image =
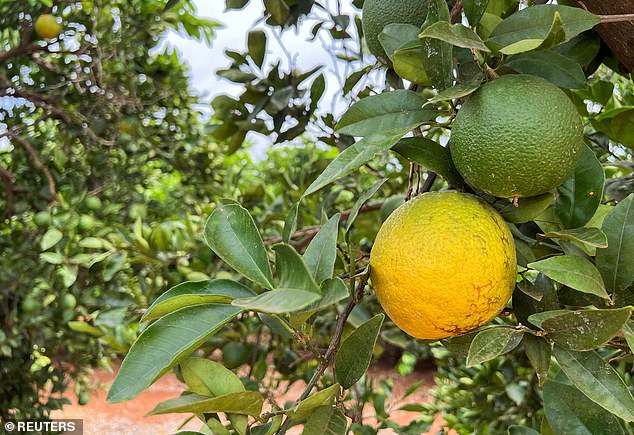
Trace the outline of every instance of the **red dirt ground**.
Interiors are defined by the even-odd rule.
[[[95,372],[93,379],[94,383],[102,388],[95,388],[87,405],[81,406],[76,403],[76,398],[68,395],[73,404],[53,413],[52,418],[83,419],[84,435],[122,434],[147,435],[174,434],[189,415],[185,414],[174,414],[143,417],[159,402],[178,396],[183,390],[183,386],[173,374],[167,374],[134,400],[117,404],[106,404],[105,399],[107,390],[114,379],[115,374],[103,370]],[[388,411],[404,404],[414,402],[419,403],[431,400],[429,389],[433,384],[433,371],[416,372],[403,378],[392,370],[373,367],[368,374],[375,379],[392,379],[394,383],[392,398],[401,398],[409,386],[416,382],[423,381],[423,385],[403,402],[388,401],[386,407]],[[393,411],[390,418],[402,424],[407,424],[418,416],[417,412]],[[288,400],[294,400],[300,395],[304,385],[296,382],[286,394],[278,398],[278,403],[282,404]],[[374,411],[370,405],[364,409],[364,423],[371,425],[376,422],[372,418]],[[200,428],[200,422],[196,418],[179,430],[196,430]],[[442,420],[438,418],[429,434],[435,434],[440,428]],[[289,434],[301,433],[301,428],[290,429]],[[380,434],[389,434],[393,431],[381,431]]]

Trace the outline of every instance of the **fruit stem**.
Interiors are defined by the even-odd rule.
[[[515,207],[519,207],[519,203],[518,202],[519,198],[518,196],[514,196],[513,199],[513,206]]]

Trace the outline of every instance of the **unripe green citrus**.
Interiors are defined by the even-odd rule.
[[[465,100],[452,125],[451,140],[451,154],[456,167],[467,183],[479,190],[500,197],[528,197],[542,194],[560,185],[574,170],[583,146],[583,128],[580,116],[571,100],[556,86],[541,78],[528,75],[505,75],[486,84]]]
[[[365,39],[369,50],[373,54],[378,58],[387,60],[386,54],[378,38],[384,27],[390,24],[409,24],[420,28],[424,22],[426,18],[428,10],[427,5],[427,0],[365,0],[363,7],[362,22]]]
[[[92,196],[85,198],[85,203],[86,207],[90,210],[95,211],[100,209],[102,205],[101,201],[98,197]]]
[[[226,368],[232,369],[236,368],[246,363],[250,355],[250,347],[244,343],[240,342],[228,342],[222,349],[222,359],[224,364]]]
[[[51,216],[49,212],[45,211],[42,211],[35,214],[33,219],[35,224],[40,227],[45,227],[51,224]]]
[[[62,25],[58,23],[56,19],[53,15],[49,14],[44,14],[39,16],[35,22],[34,27],[36,34],[40,37],[46,39],[52,39],[56,37],[61,33],[62,29]]]

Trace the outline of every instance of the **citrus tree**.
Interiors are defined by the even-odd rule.
[[[172,369],[187,386],[183,395],[157,405],[151,414],[192,413],[202,421],[201,433],[285,433],[291,426],[303,426],[303,433],[371,433],[386,426],[400,432],[419,433],[427,429],[431,413],[442,412],[448,425],[466,433],[479,431],[483,422],[490,433],[630,433],[634,416],[631,379],[634,218],[632,207],[633,87],[623,52],[606,44],[593,30],[602,23],[627,20],[633,17],[596,15],[571,2],[463,1],[426,0],[353,2],[362,12],[362,18],[310,1],[265,1],[265,22],[275,30],[312,23],[315,37],[324,33],[333,41],[332,52],[350,66],[338,96],[352,104],[341,117],[317,109],[328,79],[322,71],[281,71],[278,62],[266,62],[267,33],[249,31],[247,53],[227,52],[233,64],[218,74],[245,87],[239,98],[219,97],[212,102],[217,122],[213,135],[235,153],[250,130],[268,134],[280,143],[314,127],[323,143],[338,147],[340,154],[301,185],[287,185],[295,202],[286,206],[277,234],[246,207],[232,199],[218,199],[203,229],[205,244],[234,272],[211,280],[181,283],[164,293],[149,306],[141,320],[142,331],[130,350],[108,395],[110,403],[132,399]],[[407,406],[422,414],[406,428],[390,420],[381,395],[364,374],[381,343],[411,341],[399,329],[432,345],[445,381],[435,405]],[[301,366],[305,389],[292,402],[281,405],[273,398],[280,379],[290,377],[290,369]],[[213,337],[235,328],[247,329],[241,341],[248,350],[223,348],[224,364],[203,357],[214,352]],[[358,195],[352,208],[343,210],[323,199],[350,188]],[[380,206],[382,229],[368,232],[362,215]],[[383,178],[359,193],[358,176],[378,171]],[[364,425],[363,403],[373,402],[379,425]],[[361,39],[363,34],[376,63],[368,64]],[[241,9],[249,1],[227,1],[227,9]],[[401,196],[387,201],[395,179]],[[369,78],[384,69],[385,84]],[[269,368],[271,349],[276,350],[274,371]],[[234,369],[244,363],[251,368],[246,372]]]

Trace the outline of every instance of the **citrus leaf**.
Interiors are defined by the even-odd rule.
[[[538,48],[539,49],[546,49],[560,44],[567,39],[561,16],[561,14],[557,11],[555,11],[553,17],[550,30]]]
[[[44,234],[40,242],[41,251],[45,251],[56,245],[63,237],[63,234],[59,230],[55,228],[51,228]]]
[[[600,204],[603,193],[604,177],[604,171],[594,152],[589,147],[584,146],[578,163],[574,172],[558,189],[559,195],[556,202],[555,210],[561,222],[565,228],[577,228],[586,224],[592,217]]]
[[[320,294],[316,292],[293,289],[282,289],[278,290],[268,291],[251,298],[237,299],[233,300],[232,305],[243,308],[265,313],[278,314],[293,312],[306,308],[314,302],[320,299]]]
[[[549,369],[551,360],[552,346],[545,339],[529,334],[525,334],[522,341],[524,348],[526,354],[537,375],[540,385],[541,385],[545,382]]]
[[[553,349],[553,354],[566,375],[577,388],[590,399],[602,407],[626,421],[634,421],[634,400],[625,383],[612,366],[606,362],[594,351],[576,352],[556,346]]]
[[[553,50],[543,50],[516,55],[509,58],[505,65],[509,68],[519,73],[535,75],[543,78],[560,87],[571,89],[577,89],[584,88],[587,83],[586,77],[580,64],[569,58]]]
[[[581,33],[592,28],[600,22],[599,17],[579,8],[557,5],[538,5],[523,9],[511,15],[494,28],[486,42],[489,47],[495,50],[528,39],[538,39],[543,41],[549,33],[554,19],[555,11],[560,14],[565,34],[566,41]]]
[[[582,257],[571,255],[564,255],[549,258],[528,264],[529,268],[539,271],[550,278],[576,290],[586,293],[592,294],[607,299],[609,298],[602,278],[600,273],[594,265],[588,260]]]
[[[529,427],[520,426],[516,425],[513,425],[508,427],[508,435],[539,435],[539,432]]]
[[[490,0],[462,0],[463,10],[471,27],[474,29],[479,22],[485,11]]]
[[[62,264],[64,260],[64,258],[61,254],[54,252],[44,252],[39,255],[40,260],[50,264]]]
[[[180,309],[165,316],[158,320],[143,331],[130,348],[108,393],[107,403],[116,403],[133,399],[203,343],[224,325],[243,310],[230,305],[204,304]]]
[[[317,408],[321,406],[331,406],[333,403],[335,398],[341,389],[340,384],[335,384],[315,393],[300,402],[295,409],[287,413],[289,417],[295,420],[300,420],[308,417]]]
[[[335,214],[322,227],[315,237],[311,241],[303,255],[303,261],[317,283],[320,283],[333,276],[336,259],[336,247],[337,243],[338,227],[340,219],[340,214]]]
[[[471,367],[493,359],[514,349],[521,341],[524,333],[515,329],[510,327],[492,327],[483,330],[476,335],[470,345],[466,361],[467,367]]]
[[[300,312],[293,315],[290,320],[292,326],[299,327],[315,313],[336,303],[345,299],[349,296],[348,289],[345,283],[338,276],[333,278],[324,280],[321,286],[323,297],[317,301],[312,303],[306,307]]]
[[[327,406],[323,406],[316,409],[314,413],[308,418],[303,430],[302,435],[322,435],[326,434],[331,435],[343,435],[346,433],[347,425],[347,421],[345,416],[338,408]]]
[[[404,157],[438,174],[451,185],[457,188],[463,188],[465,185],[452,160],[450,151],[436,142],[423,137],[410,137],[401,139],[397,144],[392,147],[392,150],[400,154]]]
[[[481,75],[476,75],[473,79],[465,83],[456,85],[446,89],[440,92],[429,100],[426,104],[431,104],[436,103],[442,101],[447,101],[460,98],[465,97],[471,94],[477,90],[482,84],[483,76]]]
[[[405,24],[393,23],[393,24],[386,25],[378,36],[379,41],[383,47],[389,59],[393,61],[393,55],[395,51],[407,43],[414,41],[418,42],[418,35],[420,32],[419,28],[410,24]]]
[[[95,337],[100,337],[106,334],[102,330],[83,321],[69,321],[67,324],[70,329],[74,331],[88,334]]]
[[[247,43],[248,51],[249,55],[253,60],[256,65],[261,68],[263,63],[266,52],[267,37],[265,32],[261,30],[253,30],[248,32]]]
[[[349,388],[357,382],[367,370],[371,360],[375,344],[377,339],[385,316],[382,314],[378,314],[366,322],[361,325],[343,340],[335,359],[335,378],[341,385],[345,389]]]
[[[634,107],[630,106],[627,106],[606,110],[594,119],[591,118],[592,125],[598,130],[608,135],[611,139],[624,145],[630,148],[634,148],[634,132],[631,126],[634,121]]]
[[[575,387],[558,382],[548,380],[545,384],[543,390],[544,409],[551,427],[557,433],[572,433],[580,435],[587,435],[612,434],[616,435],[624,433],[618,418],[596,404]]]
[[[604,249],[598,249],[596,258],[597,266],[605,280],[608,289],[615,294],[615,299],[619,300],[619,293],[624,291],[631,285],[634,280],[634,237],[634,193],[630,195],[611,210],[604,220],[602,228],[608,239],[608,247]]]
[[[552,204],[555,199],[554,194],[549,192],[533,197],[519,198],[516,205],[509,202],[503,208],[499,210],[499,212],[505,221],[513,223],[521,223],[530,222],[540,215]]]
[[[346,224],[345,231],[349,232],[361,208],[380,188],[387,180],[387,177],[378,181],[366,191],[362,193],[353,206],[347,219]]]
[[[423,65],[424,60],[423,47],[422,42],[417,39],[400,46],[393,54],[393,67],[398,76],[404,79],[420,85],[427,86],[431,85],[431,81]]]
[[[631,308],[624,308],[620,309],[605,309],[572,311],[553,317],[544,320],[540,326],[557,345],[570,350],[592,350],[612,339],[621,329],[625,325],[631,314]]]
[[[204,396],[220,396],[231,393],[244,392],[246,390],[239,377],[221,364],[207,359],[199,358],[189,358],[180,363],[181,374],[190,392]],[[229,414],[228,417],[232,425],[240,435],[245,435],[247,431],[248,420],[246,416],[237,414]]]
[[[607,236],[599,228],[585,227],[580,228],[548,232],[542,235],[544,237],[554,239],[560,239],[574,241],[582,243],[592,247],[605,248],[608,246]]]
[[[285,220],[282,237],[282,241],[285,243],[289,243],[292,236],[295,231],[296,231],[299,211],[299,206],[301,201],[299,201],[293,205],[289,211]]]
[[[557,310],[541,311],[533,314],[528,317],[528,321],[539,328],[541,328],[543,321],[571,312],[570,310],[559,309]]]
[[[453,78],[452,70],[453,66],[453,46],[446,42],[439,40],[425,37],[422,41],[422,52],[424,57],[423,66],[429,77],[433,86],[438,90],[441,91],[452,86]],[[447,3],[443,0],[428,0],[428,12],[426,20],[423,26],[423,31],[435,23],[441,21],[450,21],[450,15]]]
[[[212,213],[205,224],[204,239],[208,245],[222,260],[249,279],[265,288],[273,288],[272,279],[272,273],[265,247],[260,234],[249,212],[238,204],[220,204]]]
[[[623,327],[623,334],[630,349],[630,350],[634,352],[634,323],[630,319]]]
[[[458,47],[473,49],[486,52],[490,52],[490,50],[476,33],[467,27],[461,24],[457,24],[453,25],[446,21],[438,21],[425,28],[423,32],[420,33],[419,38],[431,38],[443,41]]]
[[[351,146],[347,148],[332,161],[328,166],[307,189],[302,196],[305,197],[319,190],[327,185],[357,169],[372,159],[379,152],[389,150],[402,136],[401,132],[397,135],[381,134],[375,134],[365,137]]]
[[[250,289],[241,284],[231,280],[225,279],[219,279],[215,280],[195,281],[184,282],[173,287],[158,297],[146,311],[140,321],[148,321],[156,319],[184,307],[209,303],[228,304],[235,298],[243,298],[253,296],[255,293]]]
[[[212,398],[195,394],[191,394],[185,395],[159,403],[153,410],[149,412],[146,416],[158,415],[172,413],[194,413],[198,414],[223,412],[235,414],[251,415],[256,416],[260,414],[263,404],[263,398],[259,392],[249,391],[232,393]]]
[[[423,123],[432,119],[436,115],[434,110],[420,110],[426,101],[423,97],[413,91],[405,90],[395,90],[364,98],[350,107],[337,124],[336,129],[337,133],[355,136],[367,136],[381,133],[387,136],[402,135]]]
[[[299,290],[316,293],[321,296],[321,290],[319,286],[308,269],[302,258],[292,246],[287,244],[278,244],[272,249],[275,251],[276,259],[277,286],[278,290]]]

